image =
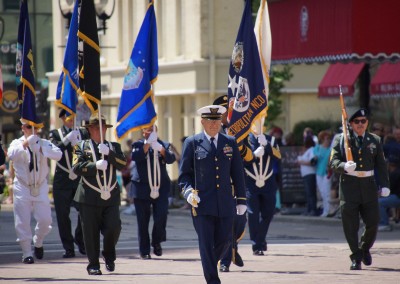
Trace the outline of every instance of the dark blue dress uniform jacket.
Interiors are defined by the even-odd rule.
[[[138,140],[132,144],[132,161],[135,163],[132,172],[131,180],[133,181],[131,187],[132,193],[132,197],[142,199],[151,199],[150,194],[150,188],[148,179],[147,162],[146,155],[143,149],[144,144],[144,140]],[[167,172],[166,164],[171,164],[175,162],[176,158],[170,147],[170,143],[159,140],[157,141],[162,144],[165,149],[165,158],[158,152],[158,159],[159,159],[161,175],[159,193],[161,198],[168,197],[170,189],[171,183],[170,179]],[[150,146],[148,153],[150,157],[151,171],[153,176],[154,154],[153,150]]]
[[[244,174],[242,160],[235,138],[224,134],[219,133],[217,149],[216,155],[211,155],[211,146],[209,141],[203,131],[202,133],[186,138],[183,148],[182,156],[179,171],[179,184],[186,200],[192,189],[198,189],[198,194],[201,200],[196,209],[197,215],[207,215],[223,217],[231,216],[235,211],[234,195],[237,197],[236,204],[246,204]]]

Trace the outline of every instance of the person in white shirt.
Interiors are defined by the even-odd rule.
[[[12,141],[8,150],[8,157],[13,163],[15,173],[14,182],[14,216],[17,239],[21,247],[23,255],[22,262],[26,264],[30,264],[34,263],[31,244],[33,240],[35,258],[42,259],[44,254],[43,245],[43,241],[46,235],[50,232],[52,223],[51,210],[48,194],[49,190],[47,177],[49,172],[48,158],[56,161],[60,160],[62,156],[62,151],[49,141],[41,138],[37,135],[37,129],[28,123],[22,122],[21,128],[24,135],[21,137]],[[31,221],[31,216],[32,212],[36,221],[35,234],[32,238]]]
[[[316,203],[317,205],[316,182],[316,172],[314,150],[315,143],[312,135],[305,136],[304,145],[305,150],[302,155],[298,156],[297,160],[300,166],[300,171],[303,178],[304,185],[306,197],[307,206],[307,210],[304,215],[311,216],[317,216],[317,210]]]

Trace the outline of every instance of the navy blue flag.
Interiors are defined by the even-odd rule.
[[[36,113],[36,109],[35,98],[36,94],[35,89],[35,79],[34,70],[35,70],[33,57],[30,27],[28,12],[27,1],[23,0],[20,6],[20,12],[17,47],[16,68],[16,77],[21,119],[24,122],[36,128],[42,128],[44,124],[39,122]]]
[[[62,71],[58,82],[55,105],[67,111],[67,116],[74,117],[76,113],[77,93],[79,88],[78,65],[78,38],[77,34],[78,30],[78,12],[79,0],[76,0],[70,24],[67,43],[65,51]]]
[[[83,42],[79,47],[83,46],[83,50],[79,50],[79,92],[92,113],[98,112],[98,108],[101,103],[101,89],[100,66],[100,49],[97,28],[95,7],[93,0],[82,0],[79,18],[78,39]]]
[[[265,110],[267,106],[267,102],[265,94],[264,80],[260,61],[260,57],[254,32],[254,28],[252,19],[251,0],[247,0],[236,40],[233,50],[229,72],[228,83],[228,111],[229,133],[234,136],[239,144],[245,138],[251,130],[252,123],[257,119],[265,115]]]
[[[117,139],[121,139],[131,132],[146,127],[151,126],[157,118],[154,106],[153,92],[151,88],[152,83],[156,81],[158,73],[157,28],[153,0],[149,5],[144,19],[137,38],[133,48],[129,63],[125,73],[124,83],[118,111],[116,130],[116,135]]]

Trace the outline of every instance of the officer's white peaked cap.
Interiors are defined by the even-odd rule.
[[[197,110],[197,113],[203,118],[211,120],[217,120],[221,119],[223,113],[225,113],[227,109],[225,107],[218,105],[207,105],[209,106],[205,106]]]

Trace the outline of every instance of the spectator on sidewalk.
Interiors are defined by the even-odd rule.
[[[305,215],[310,216],[318,216],[317,209],[317,196],[316,189],[317,191],[316,178],[316,160],[314,154],[314,148],[315,144],[312,136],[309,135],[305,137],[304,144],[304,151],[302,155],[298,156],[297,160],[300,166],[301,175],[303,179],[305,191],[306,198],[307,208]]]

